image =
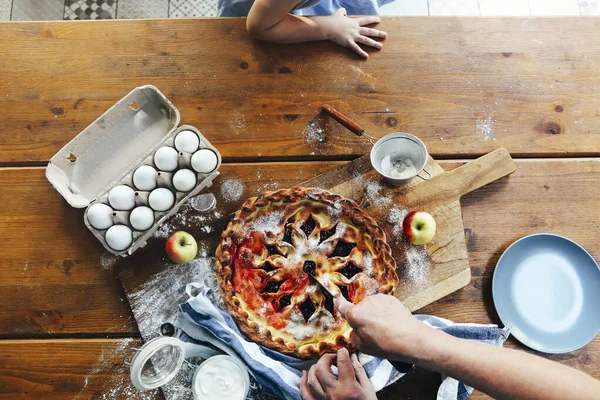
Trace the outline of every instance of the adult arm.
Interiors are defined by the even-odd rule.
[[[279,43],[294,43],[312,41],[328,40],[352,50],[366,59],[369,55],[360,47],[359,43],[379,50],[383,47],[380,42],[373,40],[372,37],[379,38],[385,38],[387,33],[365,26],[378,23],[380,17],[372,16],[357,18],[347,18],[345,9],[341,8],[330,16],[303,17],[290,14],[291,10],[298,4],[299,0],[256,0],[249,13],[246,23],[249,34],[256,39]]]
[[[353,328],[351,339],[363,352],[377,356],[411,363],[452,377],[499,399],[542,399],[546,400],[574,398],[581,399],[598,399],[600,395],[600,382],[580,371],[549,360],[520,351],[467,341],[453,337],[416,320],[400,301],[392,296],[376,295],[367,297],[357,305],[353,305],[340,296],[335,299],[336,306]]]

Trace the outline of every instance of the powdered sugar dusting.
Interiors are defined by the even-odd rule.
[[[282,221],[284,216],[283,211],[278,211],[265,215],[261,216],[249,224],[249,228],[253,231],[258,232],[271,232],[276,233],[281,230]]]
[[[347,226],[344,222],[340,222],[336,225],[336,229],[335,236],[336,238],[340,238],[345,234],[347,227]]]
[[[332,206],[328,206],[327,211],[331,217],[335,219],[340,218],[343,212],[342,206],[339,202],[335,202]]]
[[[366,295],[373,295],[378,293],[381,285],[380,284],[377,280],[372,277],[368,276],[365,274],[363,274],[362,282],[363,282],[366,293]]]
[[[379,195],[382,189],[381,185],[378,185],[380,184],[373,182],[371,182],[367,184],[366,190],[368,198],[372,199]]]
[[[304,317],[299,311],[293,310],[290,314],[290,318],[286,327],[286,331],[292,335],[297,340],[301,341],[310,338],[314,335],[314,328],[309,324],[305,323]],[[311,318],[315,317],[315,312]]]
[[[221,187],[221,193],[224,200],[229,202],[238,201],[242,196],[244,192],[244,188],[245,188],[244,184],[241,180],[237,179],[229,179],[222,182]]]
[[[371,253],[367,252],[363,254],[363,261],[364,271],[366,275],[371,276],[373,273],[373,258]]]

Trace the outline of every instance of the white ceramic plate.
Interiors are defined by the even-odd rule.
[[[561,236],[546,233],[527,236],[515,242],[503,253],[498,262],[494,273],[492,286],[494,303],[499,316],[505,326],[509,326],[514,337],[530,348],[547,353],[565,353],[581,348],[591,341],[600,332],[600,269],[589,253],[576,243]]]

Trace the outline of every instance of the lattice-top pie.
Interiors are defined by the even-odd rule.
[[[353,303],[357,303],[368,295],[378,293],[393,294],[398,281],[395,269],[396,265],[382,230],[371,217],[354,202],[322,190],[296,187],[267,193],[247,200],[226,228],[216,253],[217,277],[229,311],[242,332],[253,341],[280,352],[304,358],[314,358],[328,352],[333,352],[343,346],[350,347],[349,339],[351,328],[333,306],[333,302],[308,275],[309,270],[334,293],[340,293]]]

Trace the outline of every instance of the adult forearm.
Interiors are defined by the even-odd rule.
[[[297,43],[301,42],[325,40],[329,38],[329,28],[327,22],[328,17],[304,17],[288,14],[282,19],[274,24],[269,26],[262,21],[254,21],[250,15],[247,21],[247,27],[250,34],[256,39],[278,43]]]
[[[455,338],[439,331],[431,331],[426,339],[428,345],[422,347],[422,351],[416,355],[415,364],[455,378],[496,398],[539,399],[564,399],[568,398],[591,399],[600,397],[600,382],[586,374],[569,367],[524,352],[477,343]]]

